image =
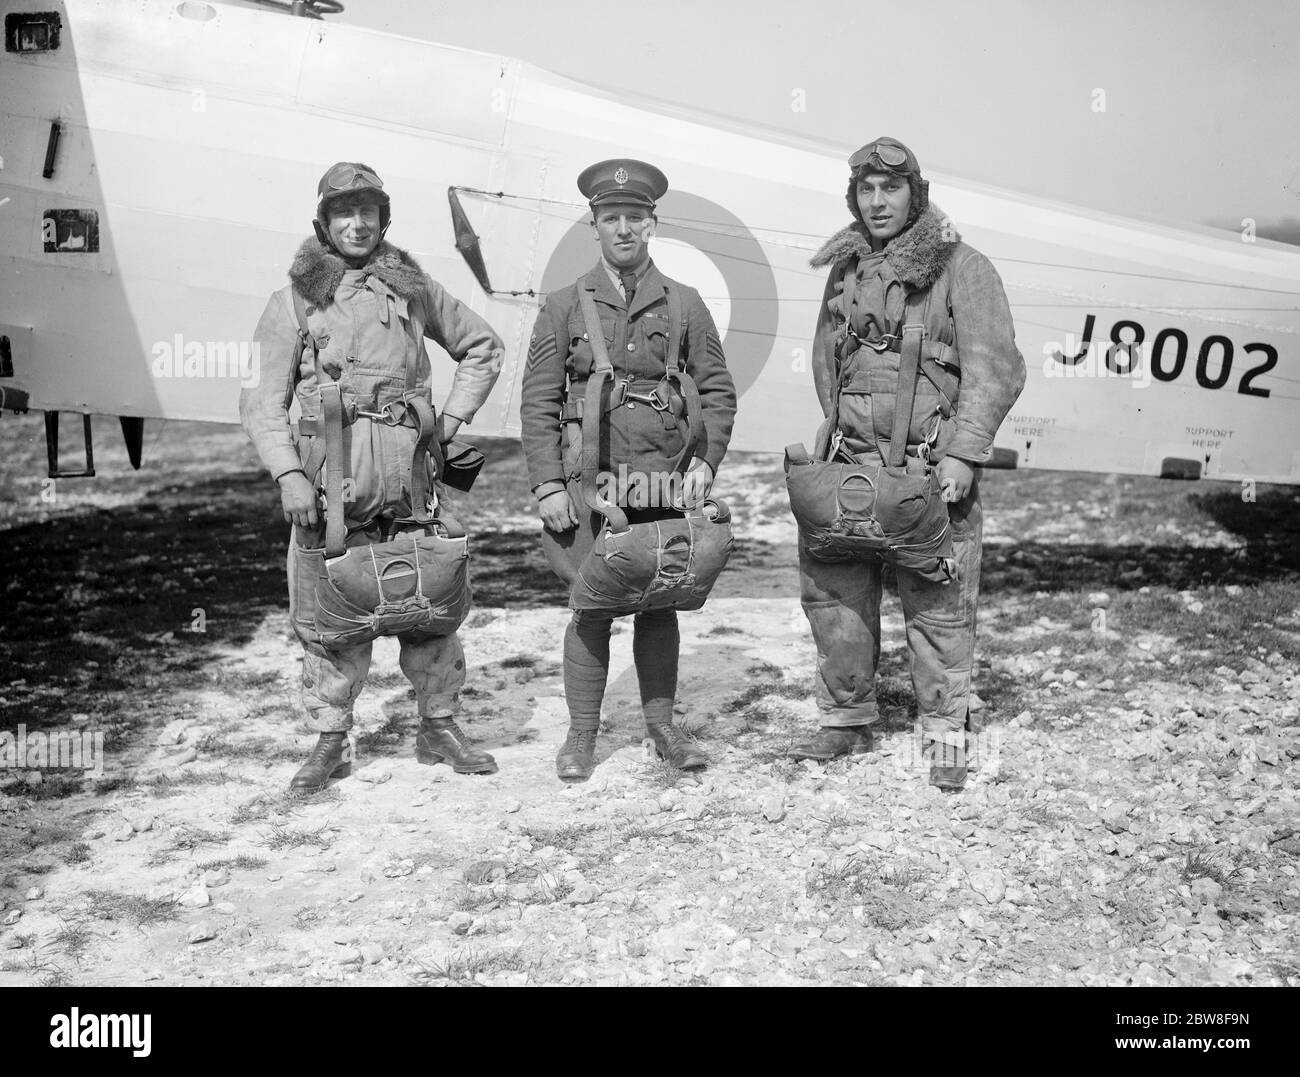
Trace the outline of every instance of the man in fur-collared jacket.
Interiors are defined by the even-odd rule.
[[[292,284],[273,293],[255,332],[262,362],[260,383],[240,394],[241,422],[279,488],[285,520],[294,524],[288,559],[291,622],[303,645],[303,702],[319,742],[290,785],[296,793],[313,793],[350,769],[353,705],[369,670],[371,643],[333,649],[325,647],[315,629],[315,592],[310,565],[296,551],[324,547],[325,513],[343,512],[349,547],[385,541],[394,533],[418,527],[411,519],[411,467],[417,433],[411,420],[392,424],[367,417],[383,413],[398,419],[407,385],[428,394],[432,369],[422,338],[434,339],[458,363],[451,390],[437,417],[437,438],[444,445],[485,401],[502,367],[503,343],[486,322],[428,277],[410,255],[385,241],[391,203],[379,177],[365,164],[344,162],[331,167],[319,183],[315,236],[303,242],[288,274]],[[416,752],[421,762],[448,761],[460,773],[491,773],[497,769],[492,757],[474,746],[453,720],[453,708],[465,679],[464,655],[456,634],[429,638],[416,632],[400,636],[400,667],[414,686],[421,723]],[[321,506],[317,485],[325,483],[325,468],[309,478],[303,464],[320,465],[320,454],[311,454],[307,423],[323,435],[318,377],[340,383],[344,414],[345,504]],[[298,369],[293,369],[299,325],[293,292],[298,292],[312,345],[301,352]],[[304,418],[297,433],[291,429],[288,410],[296,392]]]
[[[938,584],[900,566],[897,573],[923,745],[934,786],[957,790],[966,782],[970,692],[981,552],[980,466],[990,459],[996,430],[1022,390],[1026,373],[1001,279],[987,258],[964,243],[929,198],[916,156],[895,138],[879,138],[851,156],[847,204],[855,221],[830,239],[811,261],[814,267],[830,267],[813,348],[814,380],[824,414],[838,416],[837,429],[825,432],[835,458],[880,463],[893,425],[903,324],[920,321],[926,330],[906,448],[909,468],[933,467],[950,512],[957,580]],[[812,558],[800,543],[802,599],[818,648],[819,733],[790,753],[793,758],[824,760],[872,749],[872,725],[878,720],[875,677],[880,648],[881,564],[869,562],[825,563]]]

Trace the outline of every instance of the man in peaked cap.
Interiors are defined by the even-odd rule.
[[[579,297],[585,292],[593,299],[614,371],[618,403],[602,420],[609,432],[608,445],[602,437],[601,473],[631,476],[630,484],[619,483],[614,498],[633,524],[680,516],[705,498],[730,440],[737,398],[715,325],[697,291],[663,276],[650,258],[648,246],[656,225],[655,206],[668,188],[667,177],[655,166],[627,158],[594,163],[576,181],[591,207],[593,237],[602,251],[598,263],[574,284],[550,294],[537,316],[522,384],[521,418],[524,451],[543,526],[543,546],[553,569],[567,584],[573,581],[604,520],[588,508],[581,494],[575,409],[595,360]],[[578,781],[590,777],[608,669],[612,613],[575,609],[564,641],[564,677],[571,727],[557,758],[557,776]],[[633,651],[647,731],[661,756],[682,769],[705,766],[708,758],[673,725],[680,642],[675,609],[635,612]],[[684,477],[674,469],[684,446],[682,402],[658,411],[644,402],[665,377],[669,337],[668,289],[677,290],[686,325],[680,335],[679,360],[698,388],[703,426]],[[651,489],[667,474],[682,480],[677,504],[642,504],[635,491]],[[636,484],[637,475],[649,478],[643,487]]]
[[[318,742],[290,783],[293,793],[313,794],[350,770],[353,706],[370,666],[371,643],[326,648],[317,630],[313,559],[325,545],[325,515],[343,513],[348,548],[385,541],[400,531],[414,530],[411,465],[417,432],[407,422],[376,421],[376,415],[396,415],[407,382],[427,396],[433,375],[423,337],[432,338],[458,364],[450,391],[437,416],[437,439],[445,444],[485,401],[502,367],[503,344],[491,327],[428,276],[409,254],[384,240],[390,221],[390,200],[376,171],[361,162],[339,162],[326,171],[319,183],[313,236],[303,241],[289,271],[290,284],[272,294],[255,332],[266,376],[240,395],[241,422],[280,491],[285,520],[294,524],[288,559],[290,620],[303,646],[302,699]],[[453,718],[458,692],[465,680],[464,654],[456,634],[431,637],[416,630],[400,635],[400,666],[414,687],[421,724],[415,751],[421,763],[449,762],[459,773],[493,773],[497,768],[492,756],[475,747]],[[311,447],[323,437],[321,378],[338,382],[350,419],[345,429],[346,504],[321,506],[319,492],[326,475]],[[288,409],[296,393],[303,415],[296,431],[290,426]],[[311,346],[298,350],[299,308]]]

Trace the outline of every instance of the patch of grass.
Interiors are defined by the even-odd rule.
[[[141,928],[147,926],[176,919],[178,912],[175,902],[169,898],[150,898],[143,895],[110,890],[91,889],[84,893],[90,904],[89,912],[98,919],[112,921],[128,921]]]
[[[722,709],[732,713],[745,712],[766,697],[773,696],[789,699],[800,700],[808,698],[815,691],[810,676],[787,681],[783,679],[762,681],[754,684],[725,703]]]
[[[651,784],[661,789],[676,788],[680,783],[685,773],[668,761],[657,757],[654,761],[648,764],[644,773],[644,779]],[[694,740],[695,739],[687,736],[687,739]]]
[[[595,835],[597,828],[587,824],[570,823],[551,828],[538,826],[526,826],[521,829],[521,833],[528,837],[537,848],[549,846],[568,852],[575,852],[588,843]]]
[[[92,856],[91,846],[84,842],[75,842],[65,852],[62,859],[66,865],[73,866],[85,863],[91,860]]]
[[[238,740],[216,734],[210,734],[198,741],[197,748],[205,758],[218,758],[236,760],[255,760],[269,764],[300,761],[301,756],[300,750],[296,745],[279,743],[269,737],[262,736]]]
[[[259,844],[273,851],[289,850],[310,845],[325,850],[331,847],[333,839],[326,834],[328,829],[325,825],[312,829],[303,829],[291,828],[284,824],[273,823],[269,832],[258,841]]]
[[[157,798],[165,798],[182,795],[191,786],[223,786],[231,782],[245,784],[249,780],[231,775],[223,766],[216,769],[198,768],[191,765],[185,767],[174,777],[164,772],[159,773],[150,777],[144,787],[150,796]]]
[[[26,972],[43,987],[66,987],[70,982],[66,970],[48,959],[33,953],[23,959],[6,961],[0,965],[0,971],[11,972]]]
[[[825,826],[828,835],[837,829],[857,823],[851,812],[845,807],[841,805],[834,805],[823,815],[816,815],[812,817]]]
[[[1231,886],[1234,878],[1238,873],[1237,866],[1229,864],[1224,858],[1203,848],[1186,853],[1185,861],[1179,873],[1182,880],[1189,883],[1198,878],[1209,878],[1225,889]]]
[[[862,905],[864,922],[886,931],[895,931],[918,926],[930,919],[930,911],[925,904],[907,892],[907,888],[920,880],[922,876],[909,866],[877,868],[853,855],[846,858],[834,858],[807,882],[807,893],[835,905]]]
[[[299,928],[305,930],[320,921],[322,917],[319,909],[312,906],[304,906],[295,911],[293,915],[294,920]]]
[[[84,775],[79,773],[75,776],[46,772],[38,783],[12,782],[0,789],[0,793],[6,793],[13,796],[23,796],[34,801],[41,801],[63,799],[83,791],[84,787]]]
[[[224,867],[229,869],[244,870],[255,870],[264,867],[269,863],[266,859],[248,854],[240,854],[233,857],[222,858],[201,862],[196,865],[199,871],[215,870]]]
[[[561,900],[573,891],[573,885],[564,879],[557,880],[555,885],[551,886],[543,875],[538,875],[534,881],[533,888],[523,902],[525,904],[551,904]]]
[[[877,875],[882,884],[899,889],[904,889],[920,883],[925,880],[925,874],[914,865],[905,863],[901,865],[888,866],[881,869]]]
[[[702,634],[709,636],[736,635],[743,634],[743,629],[731,625],[721,624]]]
[[[387,715],[384,723],[373,729],[352,733],[355,750],[358,754],[377,753],[379,749],[395,747],[406,735],[407,716],[400,713],[394,713]],[[296,754],[295,758],[302,758]]]
[[[801,766],[800,762],[789,758],[785,754],[787,749],[772,752],[770,775],[776,780],[789,784],[807,775],[807,769]]]
[[[507,947],[496,950],[482,950],[470,948],[448,953],[444,958],[427,961],[414,959],[421,971],[416,976],[433,980],[445,980],[455,984],[474,985],[477,977],[512,972],[526,972],[536,968],[537,962],[521,947]]]
[[[12,941],[16,944],[13,949],[27,949],[33,946],[36,937],[34,933],[16,933],[11,936]]]
[[[228,831],[213,832],[202,828],[182,827],[172,833],[170,844],[154,851],[145,862],[148,867],[158,867],[173,862],[181,853],[192,853],[205,846],[218,846],[228,843],[231,837]]]
[[[260,694],[257,690],[272,687],[281,683],[282,675],[275,671],[251,672],[228,672],[221,673],[221,679],[229,688],[250,690]]]
[[[229,821],[232,826],[241,826],[249,823],[266,821],[272,813],[294,816],[304,804],[317,805],[341,800],[341,795],[336,787],[330,787],[307,798],[289,792],[260,796],[248,803],[239,805],[231,814]]]
[[[452,903],[454,908],[460,911],[475,912],[499,906],[503,899],[490,888],[475,889],[468,887],[463,887],[456,895]]]
[[[1300,956],[1290,956],[1273,959],[1268,966],[1273,973],[1282,981],[1285,986],[1300,986]]]
[[[1047,805],[1041,804],[1034,804],[1023,810],[1020,814],[1023,820],[1040,826],[1055,826],[1066,820],[1067,816]],[[1006,780],[996,776],[993,780]]]
[[[134,775],[119,775],[91,782],[89,791],[99,797],[115,791],[129,791],[135,788],[138,782]]]
[[[52,937],[47,945],[58,949],[75,963],[80,964],[82,957],[93,941],[99,937],[98,933],[94,932],[85,921],[73,921],[64,923]]]
[[[524,655],[513,655],[501,660],[500,664],[504,669],[532,668],[541,660],[533,655]]]

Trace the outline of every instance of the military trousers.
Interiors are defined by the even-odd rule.
[[[961,745],[970,695],[980,574],[982,517],[977,473],[968,497],[949,506],[958,579],[947,583],[934,583],[905,568],[895,569],[922,735]],[[801,601],[817,647],[816,693],[821,725],[831,727],[869,725],[879,720],[876,679],[880,650],[881,561],[825,563],[811,557],[800,542]]]
[[[302,661],[302,700],[310,726],[316,733],[349,731],[353,723],[353,708],[370,668],[373,642],[341,648],[323,647],[314,628],[315,584],[310,572],[304,572],[296,552],[299,545],[309,549],[323,544],[323,527],[318,530],[295,528],[288,547],[287,570],[291,624],[304,649]],[[419,633],[399,634],[399,666],[415,690],[418,714],[422,717],[452,717],[466,679],[464,651],[456,633],[433,638]],[[349,530],[347,546],[357,546],[384,540],[377,520],[368,525]]]

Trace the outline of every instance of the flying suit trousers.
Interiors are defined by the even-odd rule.
[[[295,527],[288,549],[287,568],[291,623],[304,649],[302,664],[302,700],[310,726],[316,733],[349,731],[353,723],[353,706],[368,673],[372,654],[372,642],[336,649],[324,648],[314,630],[314,579],[302,570],[296,551],[299,542],[307,549],[323,546],[323,527],[316,532]],[[414,633],[399,635],[399,666],[415,690],[419,717],[452,717],[466,678],[464,651],[456,633],[435,638]],[[348,547],[383,541],[377,520],[347,535]]]
[[[932,582],[905,568],[895,569],[922,735],[946,743],[962,745],[970,690],[980,576],[982,517],[977,473],[970,492],[964,500],[949,505],[958,579],[945,584]],[[824,563],[811,557],[800,542],[801,599],[817,648],[817,696],[822,727],[870,725],[878,720],[876,674],[880,652],[881,562]]]

